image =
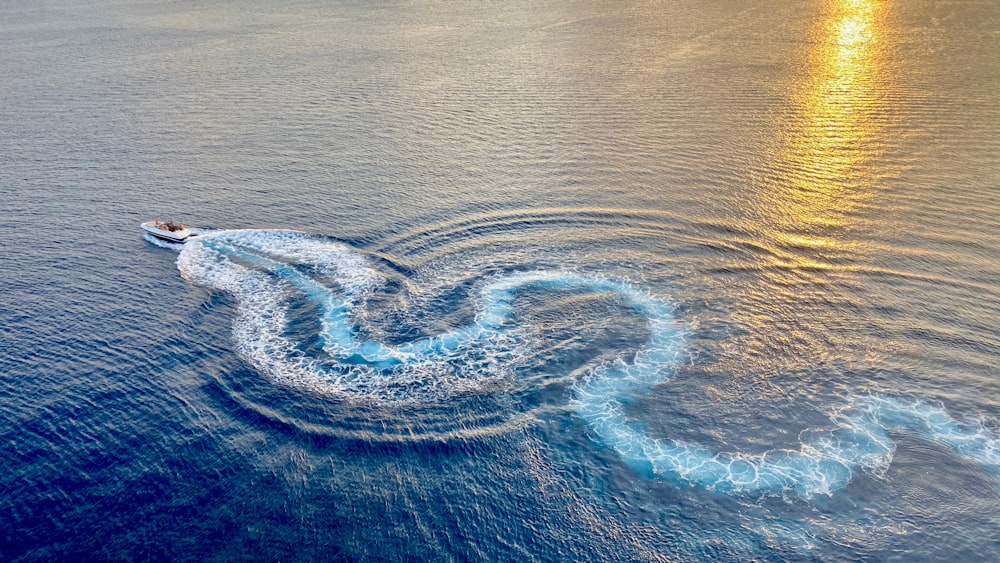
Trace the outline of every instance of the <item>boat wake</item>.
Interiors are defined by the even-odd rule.
[[[238,315],[233,329],[238,353],[259,372],[275,382],[360,403],[404,405],[440,403],[458,394],[478,392],[513,377],[517,361],[533,347],[530,332],[519,325],[514,301],[525,292],[571,292],[609,295],[646,321],[649,336],[641,347],[590,369],[573,383],[572,407],[604,445],[614,450],[632,469],[652,477],[735,495],[830,494],[843,488],[861,471],[880,473],[890,464],[896,446],[889,434],[904,430],[948,447],[993,473],[1000,473],[1000,439],[982,424],[956,422],[943,408],[925,402],[873,395],[854,398],[831,416],[831,428],[802,433],[799,450],[772,450],[760,454],[715,452],[696,444],[651,435],[625,415],[624,405],[669,380],[674,366],[685,350],[685,329],[675,320],[671,304],[628,282],[564,271],[520,271],[484,280],[475,292],[476,310],[474,322],[436,335],[392,344],[365,335],[377,332],[364,326],[364,302],[387,283],[367,258],[344,245],[297,231],[214,231],[190,240],[181,248],[177,263],[182,275],[194,283],[231,294],[237,301]],[[289,329],[289,318],[313,310],[316,316],[308,337]]]

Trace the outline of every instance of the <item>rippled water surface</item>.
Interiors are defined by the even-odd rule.
[[[537,3],[132,2],[11,0],[0,6],[0,439],[0,559],[33,561],[93,559],[258,560],[996,560],[1000,552],[1000,5],[992,1],[800,0]],[[184,246],[144,239],[138,223],[155,218],[182,220],[201,232]]]

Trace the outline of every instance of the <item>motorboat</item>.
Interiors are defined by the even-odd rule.
[[[156,220],[147,222],[141,224],[142,228],[151,235],[157,238],[171,242],[182,243],[190,237],[195,235],[192,231],[183,225],[172,221],[164,222]]]

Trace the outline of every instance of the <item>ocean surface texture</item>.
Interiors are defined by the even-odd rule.
[[[1000,3],[993,0],[670,0],[662,2],[436,2],[4,0],[0,16],[0,560],[525,561],[999,561],[1000,541]],[[183,246],[148,238],[138,224],[152,219],[183,221],[200,233]]]

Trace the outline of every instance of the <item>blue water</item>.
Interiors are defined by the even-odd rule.
[[[1000,560],[1000,136],[999,6],[990,2],[844,1],[519,4],[253,2],[155,3],[66,0],[43,5],[15,0],[0,8],[0,347],[0,560],[819,560]],[[144,237],[137,224],[155,218],[183,221],[201,233],[183,246]]]

